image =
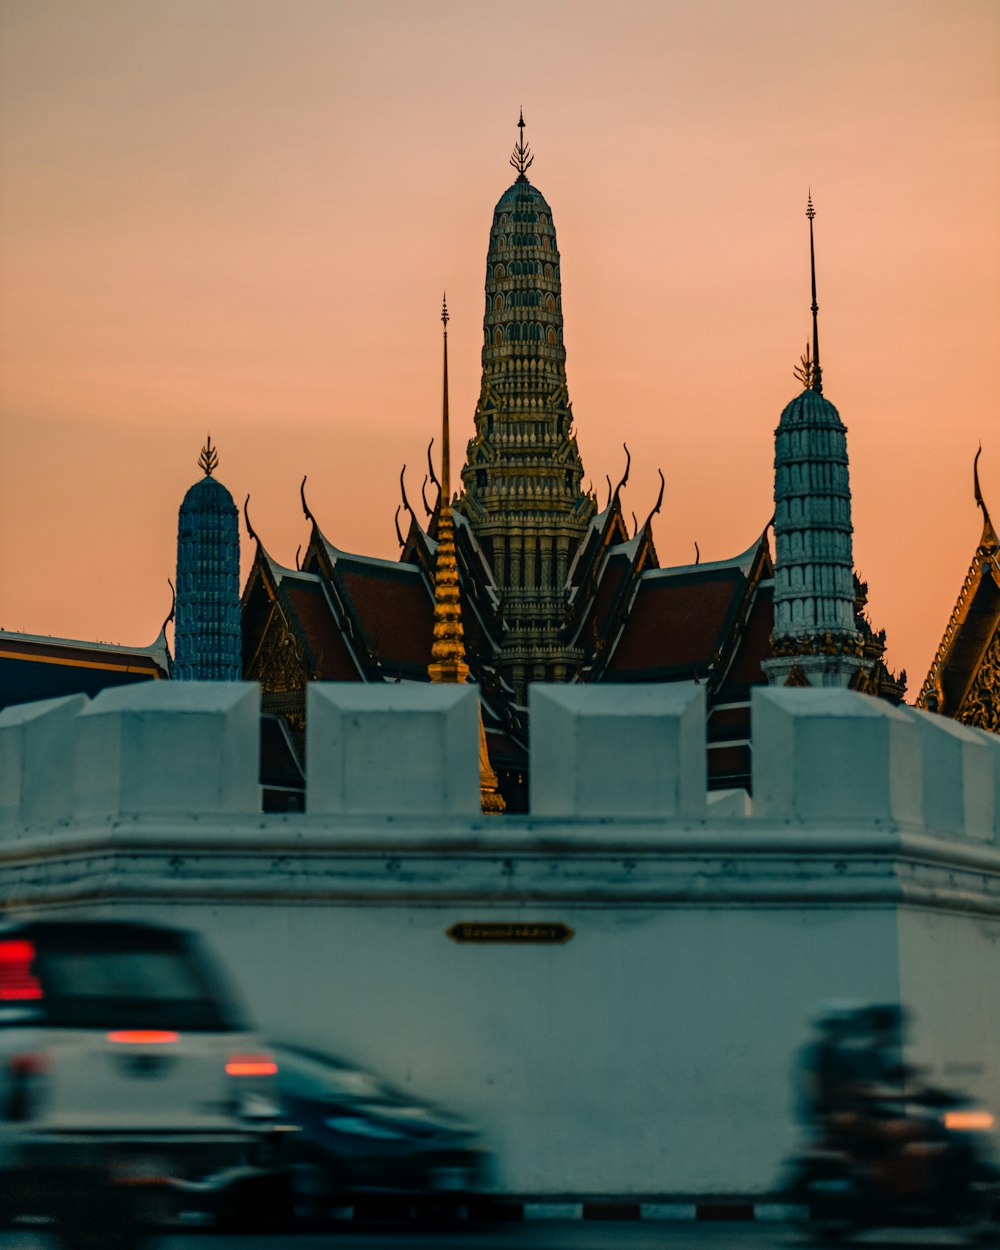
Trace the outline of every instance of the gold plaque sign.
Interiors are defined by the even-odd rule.
[[[553,944],[564,944],[574,936],[574,930],[561,922],[462,922],[452,925],[446,932],[452,940],[461,943]]]

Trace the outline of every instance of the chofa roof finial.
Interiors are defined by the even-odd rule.
[[[524,141],[524,128],[523,109],[520,108],[518,125],[519,129],[519,138],[509,162],[518,173],[517,182],[527,182],[526,171],[533,163],[534,158],[529,148]]]
[[[989,541],[989,537],[993,536],[993,541],[996,542],[996,532],[993,527],[989,512],[981,491],[978,470],[978,462],[982,452],[981,443],[974,459],[974,490],[975,502],[982,512],[984,519],[984,541]]]

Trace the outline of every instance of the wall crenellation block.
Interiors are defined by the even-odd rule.
[[[705,688],[701,685],[676,683],[651,685],[531,685],[530,690],[530,809],[533,816],[594,818],[703,819],[706,814]]]
[[[479,706],[477,689],[469,685],[410,683],[371,684],[313,682],[307,688],[307,812],[335,814],[476,816],[481,813],[479,770]]]
[[[912,718],[919,728],[922,756],[924,826],[929,833],[965,836],[986,841],[992,840],[995,815],[994,753],[984,735],[950,718],[912,708],[905,708],[905,714]]]
[[[874,823],[921,826],[923,819],[922,752],[919,728],[911,716],[881,700],[840,688],[813,689],[777,687],[753,689],[752,697],[754,817],[790,821],[854,821],[861,827]]]
[[[77,817],[238,814],[259,812],[260,686],[246,682],[149,682],[105,690],[80,712],[75,727],[73,770]]]
[[[89,701],[85,694],[69,696],[9,707],[0,712],[0,827],[43,828],[71,818],[74,808],[71,760],[76,720]]]

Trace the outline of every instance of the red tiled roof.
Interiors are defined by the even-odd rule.
[[[346,596],[351,604],[369,645],[385,669],[398,665],[414,668],[426,668],[430,661],[433,632],[433,603],[422,577],[408,566],[393,566],[385,571],[373,563],[366,566],[359,562],[349,569],[342,560],[338,562],[337,571]]]
[[[773,586],[758,586],[746,625],[737,647],[736,653],[717,697],[724,700],[728,693],[740,698],[750,686],[766,684],[766,678],[760,664],[768,656],[773,623]]]
[[[601,573],[599,583],[589,612],[580,635],[580,644],[586,648],[593,647],[595,633],[595,622],[597,634],[603,639],[615,601],[629,572],[630,564],[626,554],[612,552]]]
[[[643,576],[622,635],[607,668],[609,677],[669,670],[706,670],[722,642],[745,582],[738,569],[727,568],[699,574],[695,572],[676,578],[654,573]]]
[[[282,581],[281,588],[296,618],[318,671],[317,676],[322,680],[362,680],[330,608],[322,587],[318,582],[295,579],[286,576]]]

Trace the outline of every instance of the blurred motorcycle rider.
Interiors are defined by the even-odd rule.
[[[862,1075],[864,1057],[857,1043],[859,1021],[864,1010],[860,1005],[846,1002],[824,1004],[814,1022],[818,1036],[801,1051],[798,1062],[798,1111],[800,1120],[809,1127],[825,1133],[830,1118],[844,1110],[850,1102],[852,1089]]]
[[[901,1057],[907,1013],[897,1004],[850,1005],[833,1003],[823,1010],[816,1022],[820,1035],[802,1054],[800,1088],[804,1092],[799,1112],[816,1134],[860,1161],[877,1164],[919,1133],[919,1126],[889,1109],[912,1073]]]

